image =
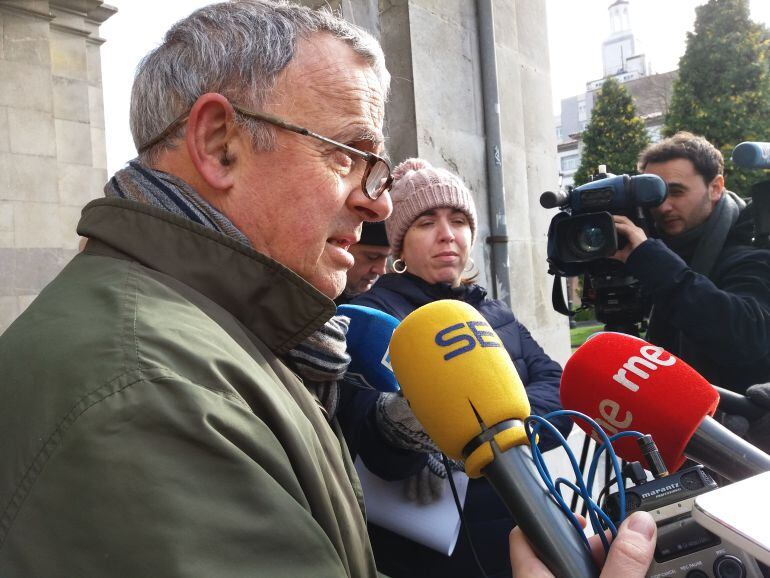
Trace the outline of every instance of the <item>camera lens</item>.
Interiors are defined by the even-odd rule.
[[[598,227],[594,225],[588,225],[580,229],[577,240],[581,250],[587,253],[593,253],[601,250],[605,247],[607,240],[604,232],[601,227]]]

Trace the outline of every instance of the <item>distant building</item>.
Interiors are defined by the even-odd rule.
[[[673,71],[660,74],[651,74],[645,55],[638,52],[641,45],[634,35],[631,27],[630,0],[617,0],[609,6],[610,34],[602,45],[604,78],[586,82],[586,92],[561,100],[561,114],[555,118],[557,142],[557,169],[561,178],[562,188],[574,184],[573,176],[581,163],[581,135],[588,125],[597,92],[607,78],[613,78],[625,86],[634,100],[639,114],[645,121],[648,133],[653,143],[660,139],[660,133],[672,94],[672,87],[679,71]]]

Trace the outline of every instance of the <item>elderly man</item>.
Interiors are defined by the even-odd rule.
[[[354,256],[355,262],[353,266],[347,273],[347,280],[345,290],[334,302],[339,305],[347,303],[354,297],[369,290],[386,270],[387,260],[391,253],[385,228],[384,223],[380,222],[367,222],[363,225],[360,242],[350,247],[350,253]]]
[[[651,146],[641,154],[639,170],[660,176],[668,185],[668,197],[662,205],[652,211],[661,239],[647,239],[645,232],[625,217],[615,216],[618,232],[630,241],[617,255],[654,303],[647,338],[684,359],[715,384],[744,393],[749,385],[770,381],[770,251],[752,246],[753,213],[742,199],[724,188],[723,159],[720,151],[702,137],[682,132]]]
[[[362,513],[360,487],[330,408],[305,386],[289,365],[294,348],[324,328],[354,260],[347,249],[358,240],[362,221],[382,221],[390,212],[388,164],[380,158],[384,104],[389,82],[380,47],[368,34],[330,15],[283,3],[243,1],[205,7],[175,25],[139,66],[132,94],[131,126],[140,156],[108,182],[105,197],[86,206],[78,230],[88,244],[0,339],[3,397],[0,413],[0,576],[330,576],[372,576],[376,573]]]

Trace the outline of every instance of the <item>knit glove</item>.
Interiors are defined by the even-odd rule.
[[[767,413],[758,419],[750,422],[746,439],[751,443],[766,452],[770,453],[770,383],[755,384],[746,390],[746,395],[751,401],[760,406],[767,409]]]
[[[421,504],[426,505],[440,498],[443,494],[447,472],[440,453],[430,453],[425,467],[418,473],[405,480],[405,493],[408,500]],[[463,471],[463,463],[452,460],[448,460],[450,465],[450,469],[454,471]]]
[[[389,443],[397,448],[426,453],[436,453],[440,451],[414,415],[407,401],[400,391],[383,393],[378,398],[376,408],[376,421],[380,432]]]

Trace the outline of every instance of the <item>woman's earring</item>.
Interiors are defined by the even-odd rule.
[[[392,265],[393,269],[395,273],[402,274],[407,271],[407,266],[403,259],[399,258],[394,261]]]

